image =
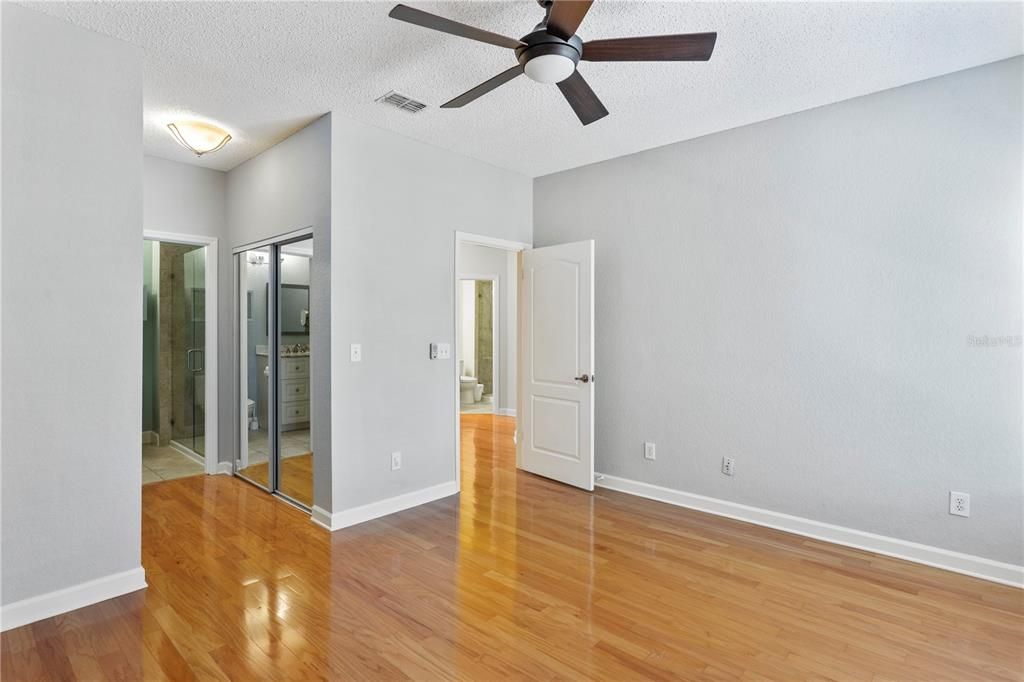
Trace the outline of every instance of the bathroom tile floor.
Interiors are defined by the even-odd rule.
[[[171,447],[148,444],[142,446],[142,484],[165,480],[169,480],[204,474],[203,466]]]
[[[281,433],[281,455],[285,458],[306,454],[312,451],[310,432],[307,428],[302,430],[286,431]],[[253,463],[265,461],[269,458],[269,445],[266,431],[249,431],[249,462]]]
[[[494,400],[493,395],[484,395],[479,403],[462,403],[459,410],[463,413],[494,413]]]

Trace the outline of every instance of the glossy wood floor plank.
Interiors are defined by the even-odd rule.
[[[607,491],[586,493],[514,470],[513,420],[489,415],[463,415],[463,494],[331,534],[311,523],[307,515],[238,480],[223,476],[190,478],[147,485],[143,490],[143,557],[149,589],[5,633],[0,640],[0,671],[4,679],[229,680],[657,679],[1018,680],[1024,678],[1024,591]]]

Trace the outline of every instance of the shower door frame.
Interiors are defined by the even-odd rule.
[[[206,474],[215,474],[220,472],[218,446],[218,423],[217,416],[219,403],[217,350],[219,317],[218,302],[218,239],[212,237],[143,229],[143,240],[205,247],[205,320],[206,324],[204,350],[205,413],[204,418],[204,470]]]

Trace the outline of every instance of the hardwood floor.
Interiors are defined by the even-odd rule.
[[[3,680],[380,679],[678,679],[995,680],[1024,678],[1024,591],[608,491],[589,494],[515,471],[511,419],[486,415],[463,415],[463,494],[331,534],[311,523],[306,514],[226,475],[195,477],[144,486],[143,559],[150,587],[146,590],[8,632],[0,638]]]

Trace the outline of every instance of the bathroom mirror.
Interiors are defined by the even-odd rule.
[[[281,334],[309,334],[309,285],[281,284]]]

